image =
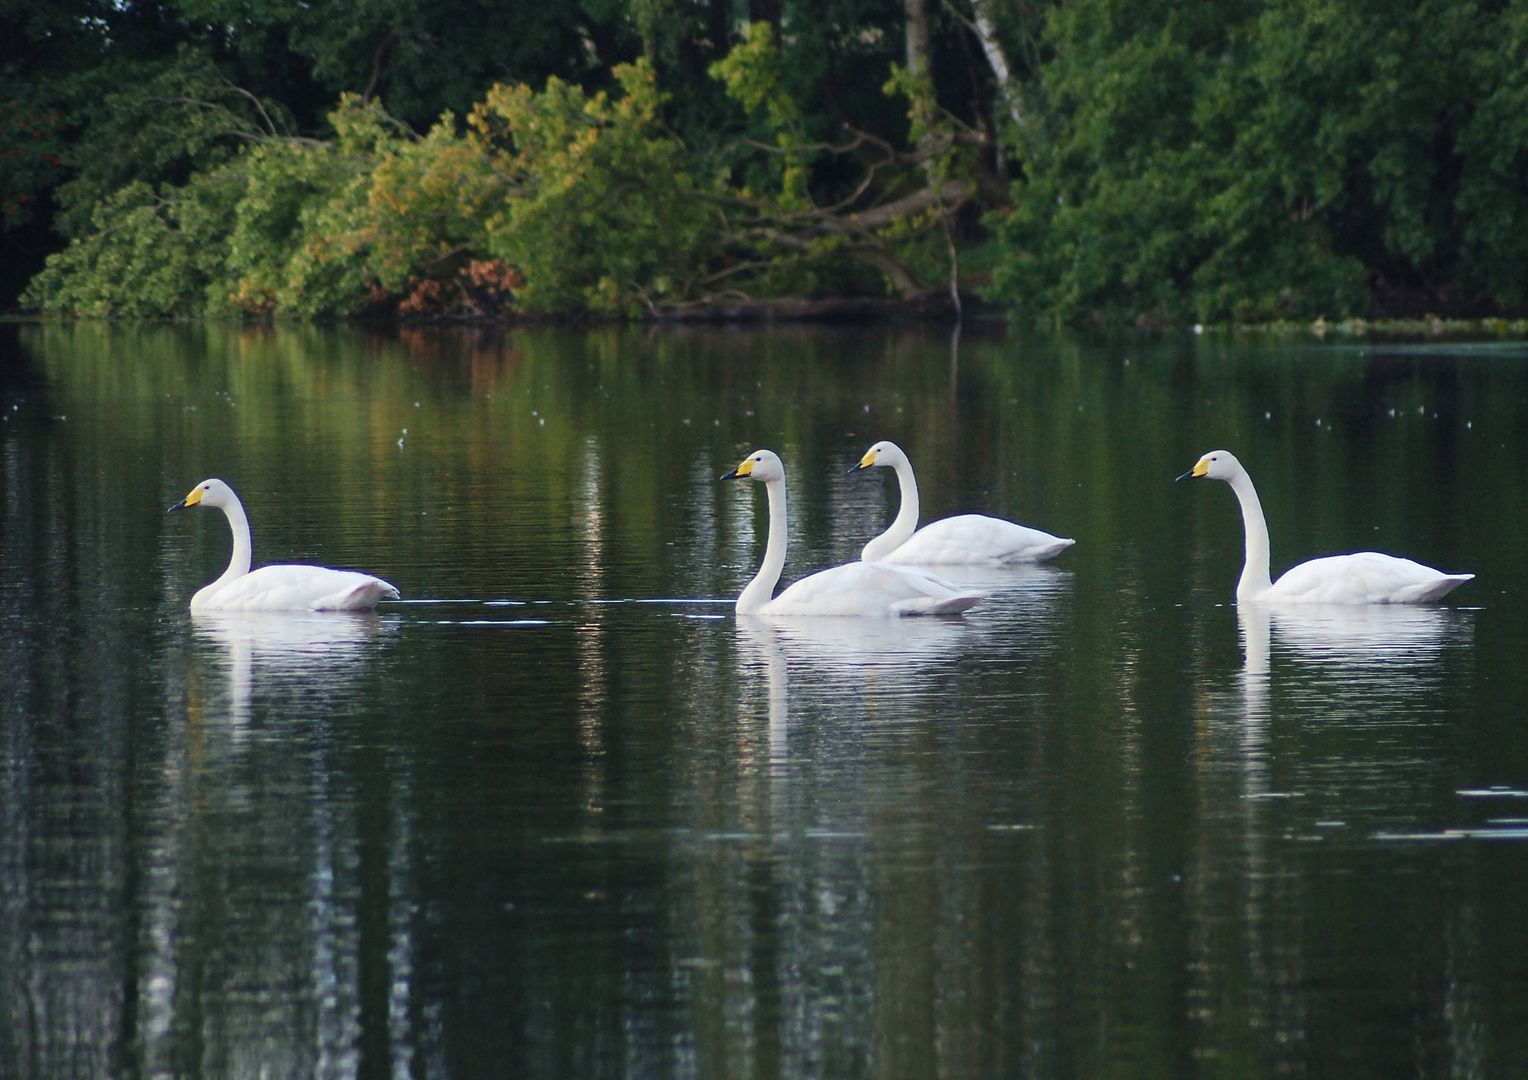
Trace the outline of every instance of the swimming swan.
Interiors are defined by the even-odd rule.
[[[167,508],[170,512],[199,505],[219,508],[224,512],[233,534],[233,548],[229,566],[221,577],[196,592],[189,605],[192,611],[229,610],[282,610],[349,611],[373,609],[380,599],[398,599],[399,591],[387,581],[366,574],[308,565],[270,565],[250,572],[252,545],[249,523],[238,497],[224,481],[210,478],[198,484],[183,500]]]
[[[878,563],[857,562],[834,567],[799,580],[771,600],[785,560],[787,541],[787,504],[783,463],[773,451],[758,449],[722,479],[751,478],[765,483],[768,496],[769,530],[765,554],[758,573],[739,596],[735,609],[739,615],[842,616],[890,616],[959,613],[983,599],[983,593],[965,590],[935,574],[915,568]]]
[[[850,473],[876,466],[888,466],[895,470],[901,490],[901,507],[890,528],[864,546],[860,559],[905,564],[974,564],[997,565],[1040,562],[1052,558],[1076,542],[994,517],[972,514],[958,515],[938,520],[915,532],[919,511],[919,496],[910,461],[902,449],[890,441],[873,444]]]
[[[1449,575],[1413,561],[1375,552],[1365,552],[1314,559],[1288,569],[1277,582],[1270,583],[1269,567],[1270,547],[1266,522],[1250,476],[1235,456],[1221,449],[1206,453],[1190,471],[1177,480],[1204,477],[1226,481],[1240,500],[1245,530],[1245,564],[1237,589],[1237,603],[1313,603],[1336,604],[1417,603],[1438,600],[1453,589],[1474,577],[1473,573]]]

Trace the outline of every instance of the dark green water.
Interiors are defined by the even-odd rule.
[[[1105,347],[967,334],[851,329],[356,334],[352,331],[0,326],[0,1077],[1005,1077],[1518,1076],[1528,1073],[1528,557],[1528,347],[1233,347],[1200,339]],[[790,471],[792,550],[785,579],[850,558],[893,512],[890,472],[844,476],[871,441],[901,442],[918,466],[926,519],[980,509],[1078,539],[1050,570],[974,574],[993,594],[961,621],[739,621],[729,607],[762,554],[763,491],[716,478],[758,445],[778,450]],[[1215,447],[1236,451],[1260,485],[1278,569],[1316,555],[1373,547],[1479,575],[1440,608],[1237,620],[1240,517],[1224,485],[1171,481]],[[380,573],[405,593],[371,618],[191,618],[185,604],[227,561],[228,530],[216,512],[163,513],[207,475],[233,483],[253,520],[256,562],[315,561]]]

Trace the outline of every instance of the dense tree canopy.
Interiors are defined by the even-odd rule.
[[[1397,8],[1377,0],[1281,0],[1193,7],[1136,0],[1065,5],[1054,12],[1046,33],[1055,50],[1041,77],[1053,121],[1047,137],[1029,144],[1029,182],[998,231],[1012,252],[999,275],[999,294],[1069,317],[1106,313],[1214,320],[1357,314],[1419,304],[1444,309],[1521,306],[1528,286],[1524,200],[1528,192],[1528,143],[1523,110],[1525,5],[1430,0]]]
[[[1522,310],[1528,294],[1528,1],[1235,0],[1191,7],[1154,0],[752,0],[746,19],[735,0],[576,0],[560,5],[401,0],[0,0],[0,204],[5,261],[0,291],[45,311],[102,315],[666,312],[785,298],[910,297],[959,284],[1007,305],[1063,320],[1212,321]]]

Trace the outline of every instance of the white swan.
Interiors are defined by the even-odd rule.
[[[398,599],[399,591],[387,581],[366,574],[308,565],[272,565],[250,572],[252,545],[249,523],[236,493],[220,479],[207,479],[198,484],[183,500],[167,508],[171,512],[198,505],[220,508],[225,514],[233,535],[233,548],[229,566],[220,578],[199,590],[189,603],[192,611],[229,610],[283,610],[348,611],[373,609],[380,599]]]
[[[1376,552],[1365,552],[1314,559],[1288,569],[1277,582],[1269,582],[1270,543],[1266,523],[1251,477],[1233,454],[1217,449],[1202,456],[1195,466],[1177,480],[1204,477],[1226,481],[1240,500],[1245,530],[1245,565],[1237,587],[1237,603],[1312,603],[1335,604],[1412,603],[1435,601],[1472,578],[1474,574],[1446,574],[1417,562]]]
[[[890,527],[863,547],[861,560],[924,565],[955,564],[998,565],[1039,562],[1052,558],[1076,542],[994,517],[972,514],[958,515],[938,520],[915,532],[920,510],[918,491],[910,461],[903,450],[892,442],[882,441],[871,446],[850,473],[881,465],[895,469],[901,492],[900,510]]]
[[[980,592],[968,591],[932,573],[915,568],[878,563],[856,562],[828,569],[799,580],[771,600],[785,560],[787,541],[787,505],[783,464],[775,453],[760,449],[748,456],[738,467],[721,479],[751,478],[765,483],[768,496],[769,530],[765,554],[758,573],[739,596],[735,609],[739,615],[839,616],[890,616],[958,613],[970,608],[984,597]]]

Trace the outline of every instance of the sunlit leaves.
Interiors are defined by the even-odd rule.
[[[98,206],[90,233],[50,263],[27,297],[46,311],[98,314],[186,314],[227,310],[293,315],[347,314],[385,295],[442,296],[469,288],[517,286],[525,310],[629,313],[684,294],[690,276],[707,263],[702,251],[713,214],[686,170],[685,148],[658,122],[659,95],[647,64],[618,67],[621,94],[589,93],[554,78],[538,93],[525,86],[496,87],[473,113],[466,133],[448,113],[421,139],[389,118],[377,103],[347,97],[331,117],[333,139],[266,138],[182,188],[130,185]],[[451,287],[421,288],[431,280]]]
[[[525,87],[495,87],[470,117],[474,136],[515,189],[500,213],[489,220],[488,251],[525,275],[524,303],[533,311],[588,310],[630,313],[684,292],[687,279],[695,273],[712,214],[688,170],[683,143],[663,129],[657,113],[662,100],[649,65],[643,62],[614,69],[623,93],[614,98],[603,92],[591,94],[552,78],[540,94]]]

